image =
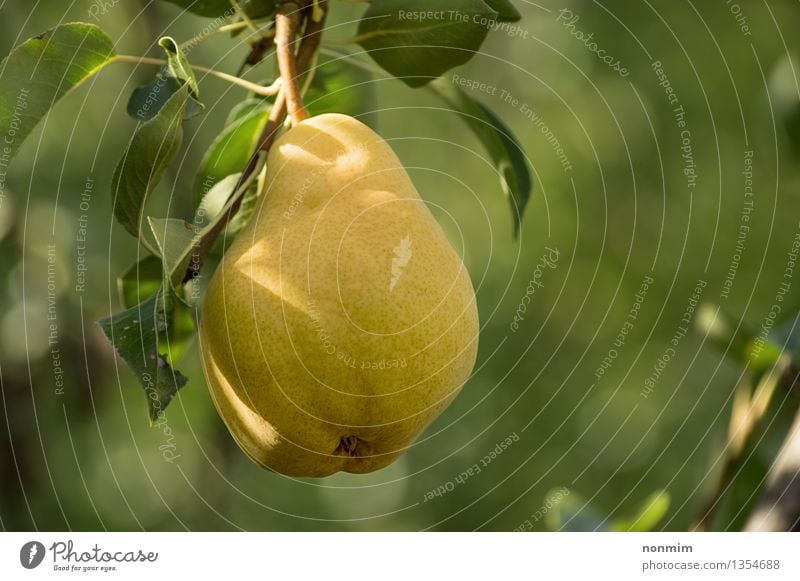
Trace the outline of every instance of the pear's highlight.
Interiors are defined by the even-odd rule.
[[[365,473],[385,467],[398,457],[453,400],[472,371],[477,352],[478,320],[474,291],[466,269],[420,197],[396,155],[381,137],[352,117],[327,113],[301,122],[275,142],[268,157],[268,187],[250,221],[228,249],[211,282],[203,309],[200,336],[204,369],[215,405],[240,447],[259,465],[293,476],[325,476],[340,471]]]

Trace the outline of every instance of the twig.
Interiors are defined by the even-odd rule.
[[[204,32],[179,43],[178,47],[184,50],[193,48],[197,44],[215,36],[227,32],[233,32],[249,27],[248,22],[240,21],[221,26],[209,32]],[[251,20],[251,22],[260,24],[266,22],[271,22],[270,18],[261,18],[256,20]],[[269,29],[264,29],[258,28],[258,36],[264,38]],[[271,38],[271,35],[267,35],[267,38]]]
[[[276,15],[276,30],[275,39],[276,51],[279,69],[284,82],[284,92],[289,114],[292,120],[296,124],[308,118],[308,114],[303,104],[301,93],[299,88],[297,66],[294,44],[302,13],[298,5],[293,2],[282,3]]]
[[[272,85],[266,87],[230,74],[197,65],[189,65],[193,70],[220,78],[262,96],[274,96],[277,92],[278,88],[280,84],[280,80],[276,80]],[[145,57],[140,57],[128,55],[116,55],[111,61],[138,64],[158,65],[162,66],[168,64],[168,60]]]
[[[796,416],[792,427],[768,473],[766,486],[762,495],[744,527],[744,531],[755,532],[769,531],[776,532],[800,531],[800,410]]]
[[[714,491],[701,510],[699,519],[692,529],[698,531],[706,531],[722,498],[732,484],[738,472],[740,463],[748,442],[754,434],[768,408],[776,389],[784,380],[785,374],[791,367],[791,359],[787,356],[783,356],[777,362],[774,367],[764,374],[752,395],[749,379],[743,379],[736,387],[726,443],[724,450],[725,457],[722,472]]]
[[[260,30],[249,16],[241,7],[237,0],[229,0],[230,4],[234,9],[236,13],[246,25],[248,27],[257,34],[260,34]]]

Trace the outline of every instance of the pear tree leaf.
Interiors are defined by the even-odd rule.
[[[516,22],[522,19],[522,15],[512,3],[510,0],[485,0],[486,4],[490,6],[494,11],[498,13],[497,20],[501,22]]]
[[[225,177],[212,186],[203,197],[199,207],[195,214],[195,221],[201,228],[205,228],[209,225],[214,222],[224,209],[232,192],[237,185],[241,176],[240,172]]]
[[[168,359],[171,355],[160,348],[166,342],[173,315],[174,303],[170,293],[161,289],[138,305],[98,322],[100,327],[144,388],[148,404],[148,413],[151,423],[156,421],[176,394],[187,382],[186,377],[171,367]]]
[[[462,117],[487,150],[500,176],[503,191],[509,199],[514,221],[514,233],[518,234],[521,224],[521,220],[530,197],[533,186],[528,161],[520,144],[509,127],[488,108],[468,95],[457,85],[445,79],[438,79],[429,85],[430,89]]]
[[[195,223],[205,231],[220,220],[230,203],[229,198],[240,180],[241,172],[226,177],[215,184],[204,197],[195,215]],[[259,198],[260,193],[256,183],[252,183],[243,194],[243,198],[238,210],[231,218],[225,229],[225,237],[229,240],[239,232],[249,219]]]
[[[125,153],[115,169],[112,180],[112,193],[114,201],[114,215],[130,234],[138,238],[140,234],[141,221],[145,204],[169,164],[177,153],[182,140],[182,122],[188,96],[188,87],[185,85],[175,93],[152,119],[138,126]]]
[[[167,218],[163,219],[147,217],[160,252],[164,271],[163,286],[172,288],[181,301],[190,303],[195,301],[181,296],[183,283],[189,271],[190,262],[196,249],[215,228],[235,202],[241,199],[240,209],[226,226],[226,233],[231,236],[238,231],[251,213],[255,203],[253,199],[259,196],[255,171],[243,184],[239,185],[240,173],[230,175],[219,182],[205,195],[195,214],[192,224],[180,219]]]
[[[174,289],[180,285],[186,271],[192,250],[195,246],[197,241],[197,234],[193,225],[179,219],[169,218],[163,219],[148,217],[148,221],[161,254],[165,283],[170,285]]]
[[[175,301],[174,304],[170,324],[165,333],[159,335],[159,349],[169,355],[169,361],[174,362],[179,361],[188,350],[196,336],[197,329],[194,309],[181,301]]]
[[[356,117],[374,129],[375,121],[373,112],[378,108],[377,90],[371,74],[359,68],[350,66],[342,59],[335,59],[320,55],[311,84],[305,96],[304,101],[310,115],[314,116],[326,113],[340,113]]]
[[[118,290],[121,302],[126,309],[130,308],[146,300],[159,290],[163,281],[162,268],[162,262],[160,258],[152,255],[147,255],[146,257],[130,266],[117,280]]]
[[[373,0],[360,21],[358,28],[358,42],[382,68],[412,87],[421,87],[451,68],[465,64],[480,47],[497,15],[483,0]]]
[[[259,189],[253,184],[245,193],[238,211],[231,219],[226,228],[226,237],[228,240],[237,235],[248,222],[254,211],[260,196]]]
[[[268,102],[265,97],[249,97],[238,103],[230,110],[225,122],[226,127],[244,119],[258,110],[266,110],[268,113],[271,108],[271,103]]]
[[[170,74],[168,67],[164,66],[155,76],[152,81],[133,90],[127,104],[127,114],[136,121],[148,121],[156,115],[171,97],[181,89],[184,84]],[[197,116],[204,111],[204,105],[189,95],[184,114],[184,120]]]
[[[669,493],[663,490],[659,490],[648,497],[642,504],[637,513],[633,517],[625,519],[617,519],[610,525],[610,530],[616,532],[648,532],[654,530],[658,524],[666,515],[669,509],[671,499]]]
[[[198,15],[212,18],[227,17],[231,17],[235,15],[235,10],[229,0],[165,0]],[[271,15],[275,11],[277,4],[277,0],[240,0],[239,4],[246,14],[252,18],[261,18]]]
[[[604,524],[605,520],[601,513],[595,509],[576,493],[571,491],[567,494],[557,494],[565,489],[556,489],[548,493],[547,498],[553,498],[557,499],[544,517],[547,528],[552,531],[574,532],[607,531],[608,527]]]
[[[14,49],[0,64],[0,135],[5,136],[6,153],[12,158],[29,134],[59,99],[112,61],[115,55],[112,40],[97,26],[85,23],[68,23],[49,30],[26,41]]]
[[[148,299],[161,290],[164,279],[162,272],[162,261],[158,256],[149,255],[140,261],[130,266],[117,280],[120,299],[125,309],[129,309]],[[196,332],[193,312],[183,302],[178,301],[173,304],[172,324],[168,331],[168,335],[164,335],[161,340],[161,350],[169,352],[171,361],[177,361],[188,347]],[[183,290],[179,288],[176,291],[176,297]]]
[[[204,156],[194,182],[193,189],[197,203],[221,180],[230,175],[241,171],[246,165],[258,147],[262,131],[268,120],[269,114],[269,103],[263,102],[262,106],[258,107],[236,119],[221,132],[211,145]]]
[[[135,89],[132,93],[127,105],[127,114],[138,121],[147,121],[153,118],[173,95],[186,83],[189,88],[189,94],[184,115],[185,120],[195,116],[203,111],[204,106],[199,100],[199,88],[194,73],[181,49],[171,37],[166,36],[159,39],[159,44],[164,50],[167,56],[167,64],[161,68],[152,81]]]
[[[159,41],[159,45],[163,48],[167,55],[167,67],[172,77],[188,84],[191,97],[199,99],[199,88],[193,71],[190,66],[188,61],[173,38],[168,36],[164,36]]]

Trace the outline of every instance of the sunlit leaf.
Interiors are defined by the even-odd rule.
[[[189,86],[189,94],[183,118],[191,118],[202,112],[204,108],[203,104],[199,101],[199,88],[194,74],[186,58],[177,43],[170,37],[163,37],[159,40],[159,44],[164,50],[167,57],[167,64],[161,68],[150,83],[136,88],[132,93],[127,105],[127,111],[130,116],[138,121],[146,121],[152,119],[173,95],[185,84]]]
[[[194,74],[185,56],[173,38],[166,36],[159,39],[159,45],[163,48],[166,53],[168,62],[167,67],[172,77],[178,80],[186,83],[189,87],[190,95],[199,99],[199,88]]]
[[[13,157],[28,135],[45,115],[64,95],[112,61],[115,54],[112,40],[97,26],[84,23],[70,23],[56,27],[26,41],[15,49],[0,63],[0,134],[6,136],[5,143],[9,157]]]

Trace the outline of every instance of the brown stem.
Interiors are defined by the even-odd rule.
[[[296,125],[309,117],[303,103],[298,81],[298,69],[295,51],[295,40],[302,14],[298,5],[293,2],[282,3],[276,15],[276,27],[275,42],[278,65],[285,89],[285,96],[289,114]]]
[[[255,170],[258,164],[258,158],[259,152],[266,152],[270,149],[287,114],[286,85],[278,92],[267,122],[259,139],[259,148],[250,159],[232,192],[236,192]],[[308,68],[319,48],[327,10],[327,0],[320,0],[317,5],[322,11],[322,18],[316,22],[311,16],[311,8],[307,6],[305,28],[300,47],[297,53],[296,65],[297,69],[304,71]],[[242,197],[232,204],[225,216],[221,218],[215,226],[197,245],[184,280],[186,282],[198,276],[204,259],[218,237],[241,206]]]
[[[743,529],[748,532],[764,531],[779,532],[800,531],[800,412],[797,412],[793,425],[767,475],[766,484],[761,497]]]
[[[756,433],[778,386],[785,382],[786,374],[792,369],[789,357],[781,357],[770,371],[764,374],[755,390],[751,389],[749,380],[744,379],[736,388],[726,444],[724,451],[724,462],[721,474],[711,495],[702,506],[699,518],[691,529],[698,532],[707,531],[723,498],[733,484],[741,469],[741,463],[748,444]]]

